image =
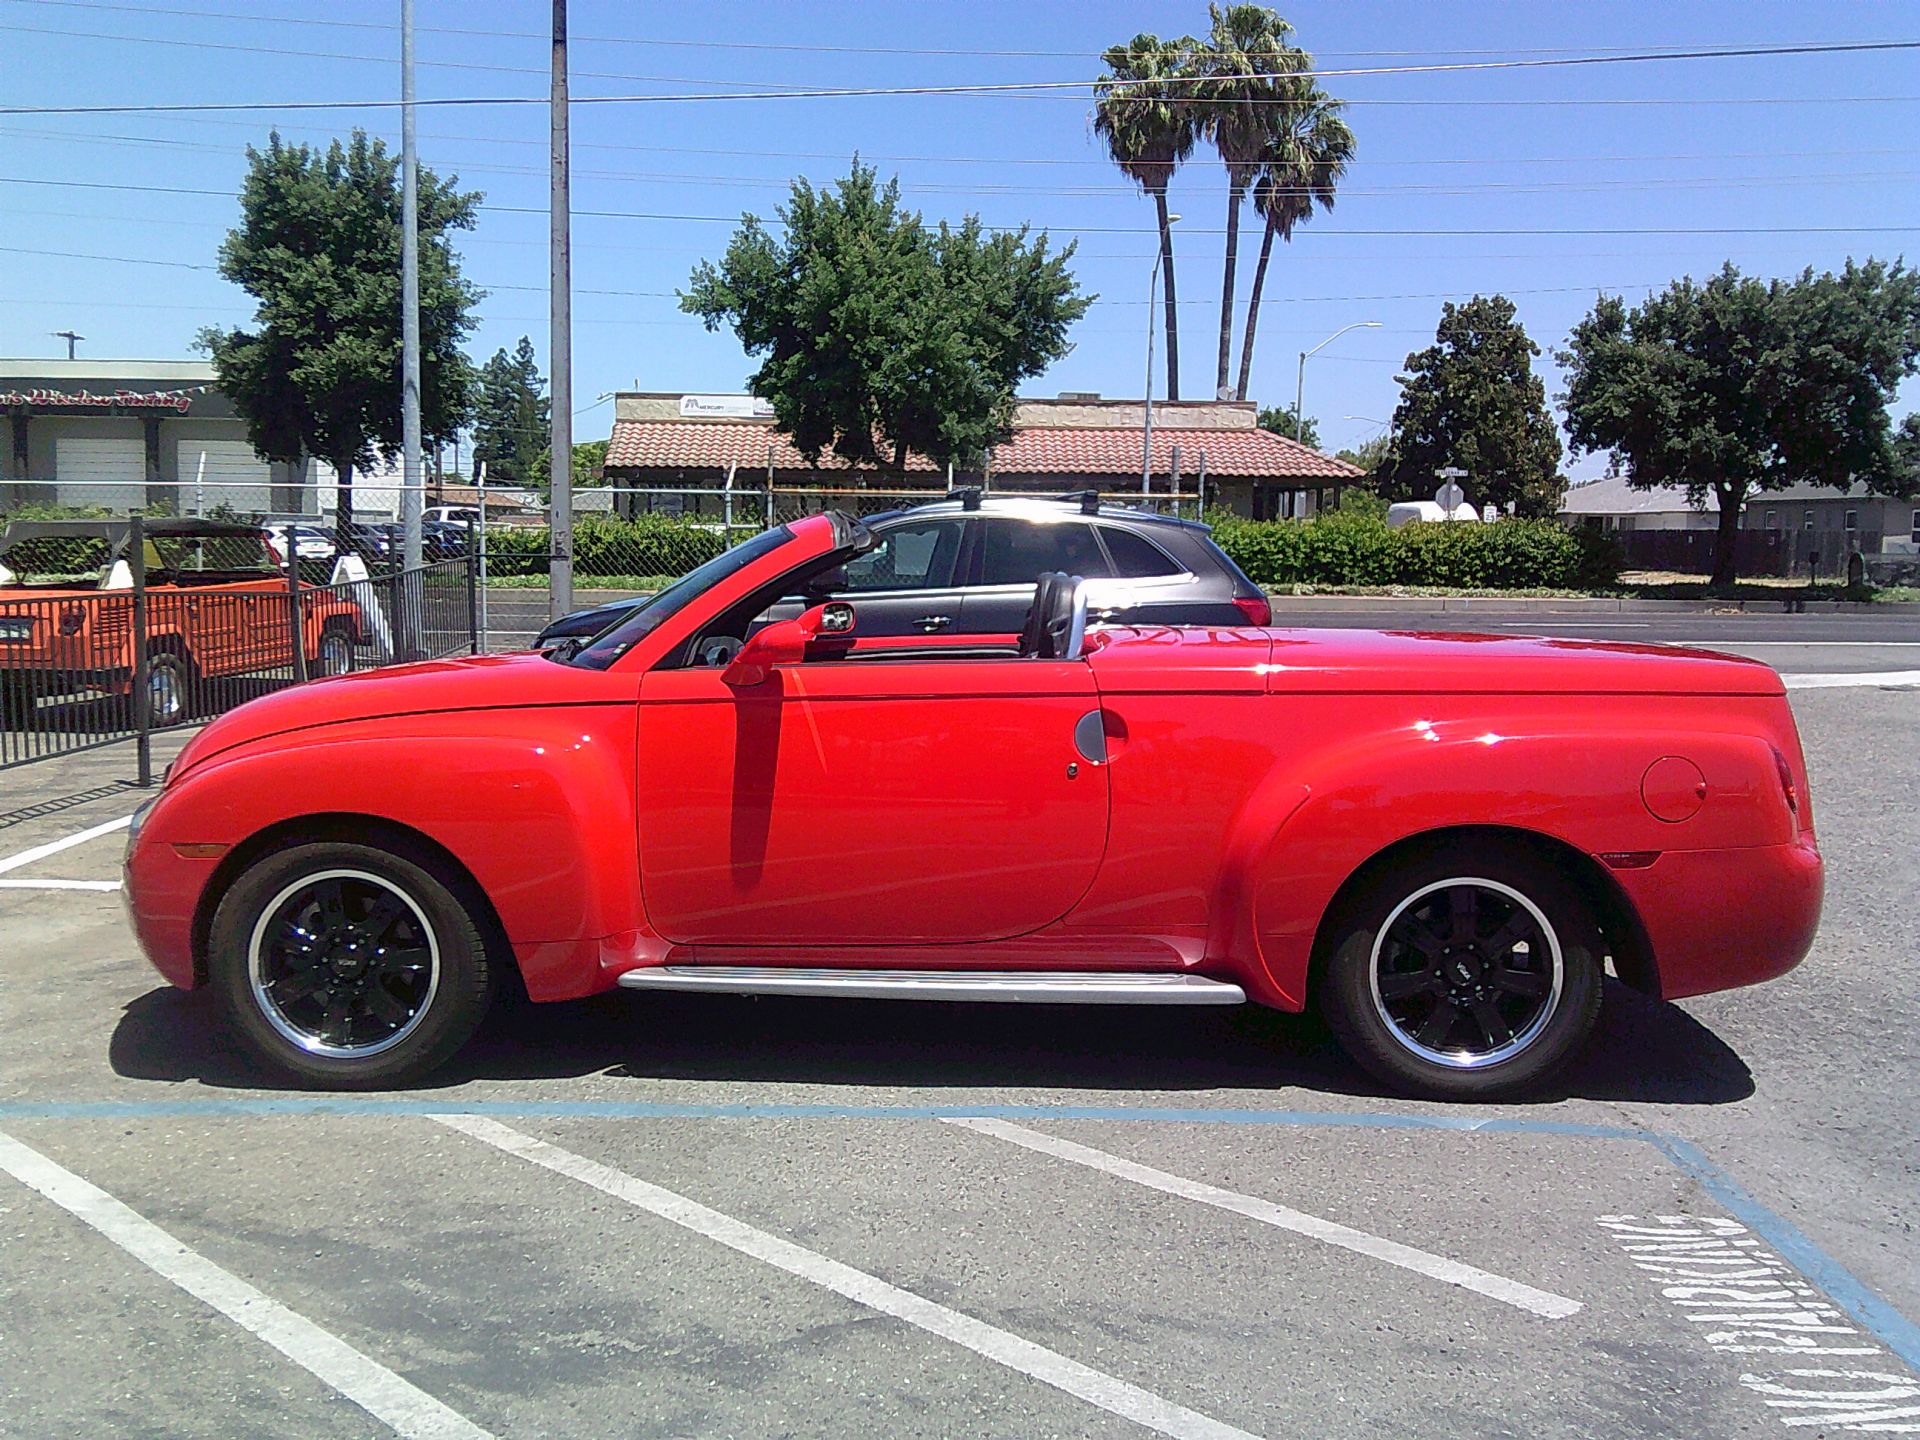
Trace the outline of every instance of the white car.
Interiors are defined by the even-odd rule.
[[[478,507],[467,506],[443,505],[426,508],[423,512],[423,522],[441,522],[464,526],[470,526],[479,519]]]
[[[276,555],[285,556],[288,546],[288,531],[293,532],[297,558],[301,560],[330,560],[336,555],[336,548],[333,536],[320,528],[307,525],[293,525],[286,522],[268,522],[261,527],[274,545]]]

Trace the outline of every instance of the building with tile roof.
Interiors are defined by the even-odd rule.
[[[1123,497],[1142,493],[1143,403],[1079,394],[1018,401],[1012,435],[973,469],[942,470],[920,455],[909,455],[904,473],[858,468],[829,453],[812,466],[774,426],[770,408],[751,397],[622,392],[618,397],[605,471],[609,483],[624,490],[700,492],[732,485],[736,490],[905,493],[981,483],[991,490],[1045,493],[1091,488]],[[1255,406],[1246,402],[1159,402],[1154,405],[1149,488],[1153,494],[1193,496],[1204,479],[1207,505],[1259,518],[1315,513],[1364,473],[1359,468],[1257,427]]]

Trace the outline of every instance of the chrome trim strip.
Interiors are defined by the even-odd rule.
[[[980,1002],[1220,1005],[1245,1003],[1245,993],[1239,985],[1184,973],[890,970],[816,967],[674,965],[638,968],[621,974],[617,984],[628,989]]]

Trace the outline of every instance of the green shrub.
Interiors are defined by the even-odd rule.
[[[721,553],[727,546],[722,530],[672,516],[640,516],[630,520],[595,514],[576,517],[574,531],[574,572],[577,579],[623,576],[677,577]],[[505,578],[547,574],[551,535],[547,527],[498,526],[487,530],[488,572],[490,577]]]
[[[1506,589],[1595,587],[1612,583],[1618,573],[1618,555],[1552,522],[1512,519],[1491,523],[1412,523],[1395,530],[1365,511],[1343,509],[1306,521],[1259,522],[1230,518],[1214,522],[1214,539],[1258,585],[1270,587],[1304,584],[1356,586],[1415,586]]]

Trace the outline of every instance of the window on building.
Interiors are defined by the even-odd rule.
[[[1778,528],[1778,515],[1776,510],[1768,508],[1765,512],[1764,526],[1767,530],[1774,530]]]
[[[1849,532],[1857,530],[1857,511],[1853,509],[1847,509],[1844,513],[1844,529]]]
[[[1814,530],[1815,526],[1815,511],[1810,508],[1803,510],[1803,528],[1808,531]]]
[[[1911,532],[1910,539],[1913,544],[1920,546],[1920,507],[1912,510],[1911,521]]]

